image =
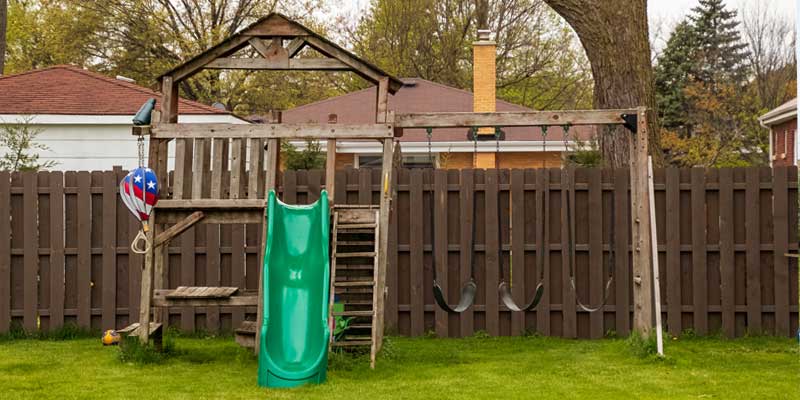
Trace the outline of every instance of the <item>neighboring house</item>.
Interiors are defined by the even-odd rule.
[[[787,102],[759,118],[761,125],[770,129],[769,146],[770,150],[769,154],[770,164],[773,166],[781,166],[798,165],[797,161],[798,157],[796,134],[797,124],[797,97]]]
[[[132,119],[142,104],[151,98],[161,99],[158,93],[125,80],[112,78],[73,66],[60,65],[48,68],[0,77],[0,124],[13,123],[29,120],[31,124],[41,131],[36,140],[50,149],[40,153],[41,160],[55,160],[58,164],[52,168],[60,170],[107,170],[117,166],[132,168],[138,163],[136,139],[131,133]],[[224,110],[181,98],[179,105],[179,122],[198,123],[248,123]],[[170,169],[174,160],[170,156]]]
[[[493,168],[497,159],[500,168],[525,168],[560,167],[562,163],[562,153],[574,149],[574,137],[587,141],[591,139],[595,131],[594,127],[571,127],[566,139],[561,128],[551,126],[545,139],[540,128],[515,127],[503,129],[505,137],[499,145],[500,156],[496,159],[494,155],[497,145],[492,137],[492,128],[481,130],[483,140],[479,140],[477,155],[468,128],[433,129],[431,150],[434,154],[434,162],[438,168]],[[395,94],[389,97],[388,108],[397,114],[406,113],[450,112],[532,112],[529,108],[496,99],[496,43],[490,40],[490,31],[479,31],[479,38],[473,45],[473,78],[475,95],[471,92],[417,78],[403,80],[404,86]],[[374,123],[376,100],[376,89],[372,87],[367,89],[283,111],[282,121],[288,123],[340,123],[355,124]],[[337,142],[337,167],[380,165],[381,149],[377,141],[369,142]],[[429,166],[427,135],[425,129],[406,129],[400,139],[404,165],[409,166]]]
[[[541,128],[504,128],[505,140],[501,141],[499,163],[502,168],[540,168],[543,164],[549,167],[560,167],[562,160],[562,152],[573,147],[575,136],[585,141],[590,139],[594,131],[591,127],[571,127],[566,148],[562,128],[550,128],[544,143]],[[362,90],[287,110],[282,113],[282,123],[342,123],[353,124],[374,123],[376,91],[375,86]],[[395,95],[390,96],[388,108],[396,113],[448,112],[471,112],[473,105],[473,93],[422,79],[403,79],[404,85]],[[471,130],[465,128],[449,128],[432,130],[432,151],[439,168],[472,168],[474,160],[474,142],[468,139]],[[380,165],[380,144],[376,141],[352,142],[337,142],[337,167]],[[427,135],[425,129],[405,129],[404,134],[400,139],[404,163],[408,166],[429,166]],[[531,112],[531,109],[497,99],[495,108],[499,112]],[[494,152],[497,146],[493,139],[478,141],[479,152]]]

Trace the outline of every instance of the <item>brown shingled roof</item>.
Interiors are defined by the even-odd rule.
[[[398,113],[446,112],[471,112],[473,105],[473,93],[420,78],[403,79],[404,85],[396,94],[389,96],[388,109]],[[366,89],[297,107],[283,112],[281,120],[285,123],[328,123],[330,114],[336,114],[337,123],[359,124],[374,123],[376,108],[376,90],[374,86]],[[504,129],[508,141],[541,140],[541,130],[536,128],[512,127]],[[433,141],[462,141],[467,139],[468,128],[433,129]],[[405,129],[401,142],[417,142],[426,140],[426,132],[422,129]],[[497,99],[496,110],[502,112],[519,112],[534,111],[529,108]],[[595,130],[591,127],[582,126],[572,128],[570,135],[577,135],[582,139],[588,139]],[[548,133],[547,140],[562,140],[564,134],[560,128],[551,128]]]
[[[160,100],[160,94],[147,88],[131,83],[69,65],[59,65],[51,67],[0,77],[0,114],[45,114],[68,115],[134,115],[149,98]],[[199,115],[220,114],[229,114],[229,112],[186,99],[179,99],[179,113]]]

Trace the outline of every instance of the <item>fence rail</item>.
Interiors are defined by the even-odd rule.
[[[631,328],[631,306],[629,180],[627,170],[576,169],[574,173],[575,267],[577,298],[593,305],[601,304],[608,275],[612,277],[609,297],[601,312],[588,314],[576,307],[576,293],[571,288],[567,258],[566,192],[559,169],[532,170],[398,170],[397,193],[391,218],[386,325],[389,330],[404,335],[468,336],[479,330],[494,335],[515,335],[530,331],[552,336],[598,338],[612,332],[625,336]],[[719,332],[732,337],[755,331],[789,337],[798,327],[798,262],[783,255],[798,250],[797,171],[796,167],[721,169],[667,169],[654,172],[663,317],[670,334],[690,330],[702,335]],[[125,171],[0,173],[0,334],[18,323],[27,330],[51,330],[69,322],[96,329],[120,328],[137,319],[142,258],[128,247],[139,227],[118,198],[117,185]],[[168,285],[225,285],[257,290],[261,227],[257,224],[203,224],[190,229],[169,245]],[[168,323],[186,331],[230,331],[245,319],[255,319],[253,307],[171,307]],[[336,171],[336,201],[354,204],[377,204],[381,187],[377,169]],[[432,260],[436,257],[440,279],[450,301],[456,303],[460,287],[470,276],[469,258],[474,255],[479,290],[474,307],[459,315],[449,315],[435,306],[432,293]],[[319,198],[324,171],[286,171],[279,182],[284,202],[304,204]],[[545,297],[535,311],[514,314],[504,307],[496,295],[502,267],[511,278],[516,303],[529,301],[542,275]],[[476,207],[475,244],[471,247],[472,207]],[[443,204],[432,210],[433,199],[443,198]]]

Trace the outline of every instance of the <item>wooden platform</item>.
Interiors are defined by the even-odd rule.
[[[165,298],[170,299],[201,299],[224,298],[228,298],[239,290],[237,287],[197,287],[179,286],[178,288],[164,295]]]
[[[152,304],[156,307],[181,307],[192,306],[196,307],[215,306],[258,306],[258,294],[254,291],[241,291],[237,288],[233,287],[180,287],[176,289],[158,289],[154,291]]]

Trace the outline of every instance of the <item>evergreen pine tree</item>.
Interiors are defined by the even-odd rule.
[[[740,85],[744,84],[747,78],[748,68],[746,62],[749,53],[746,43],[741,39],[736,11],[727,10],[722,0],[700,0],[700,5],[694,8],[689,18],[693,27],[696,54],[693,58],[695,65],[693,73],[696,80],[706,85],[714,86],[718,83]]]
[[[656,98],[663,126],[671,130],[682,131],[686,129],[686,117],[688,113],[688,105],[684,90],[689,82],[694,65],[692,58],[694,53],[693,28],[686,20],[677,25],[671,34],[663,53],[659,56],[655,71]]]

